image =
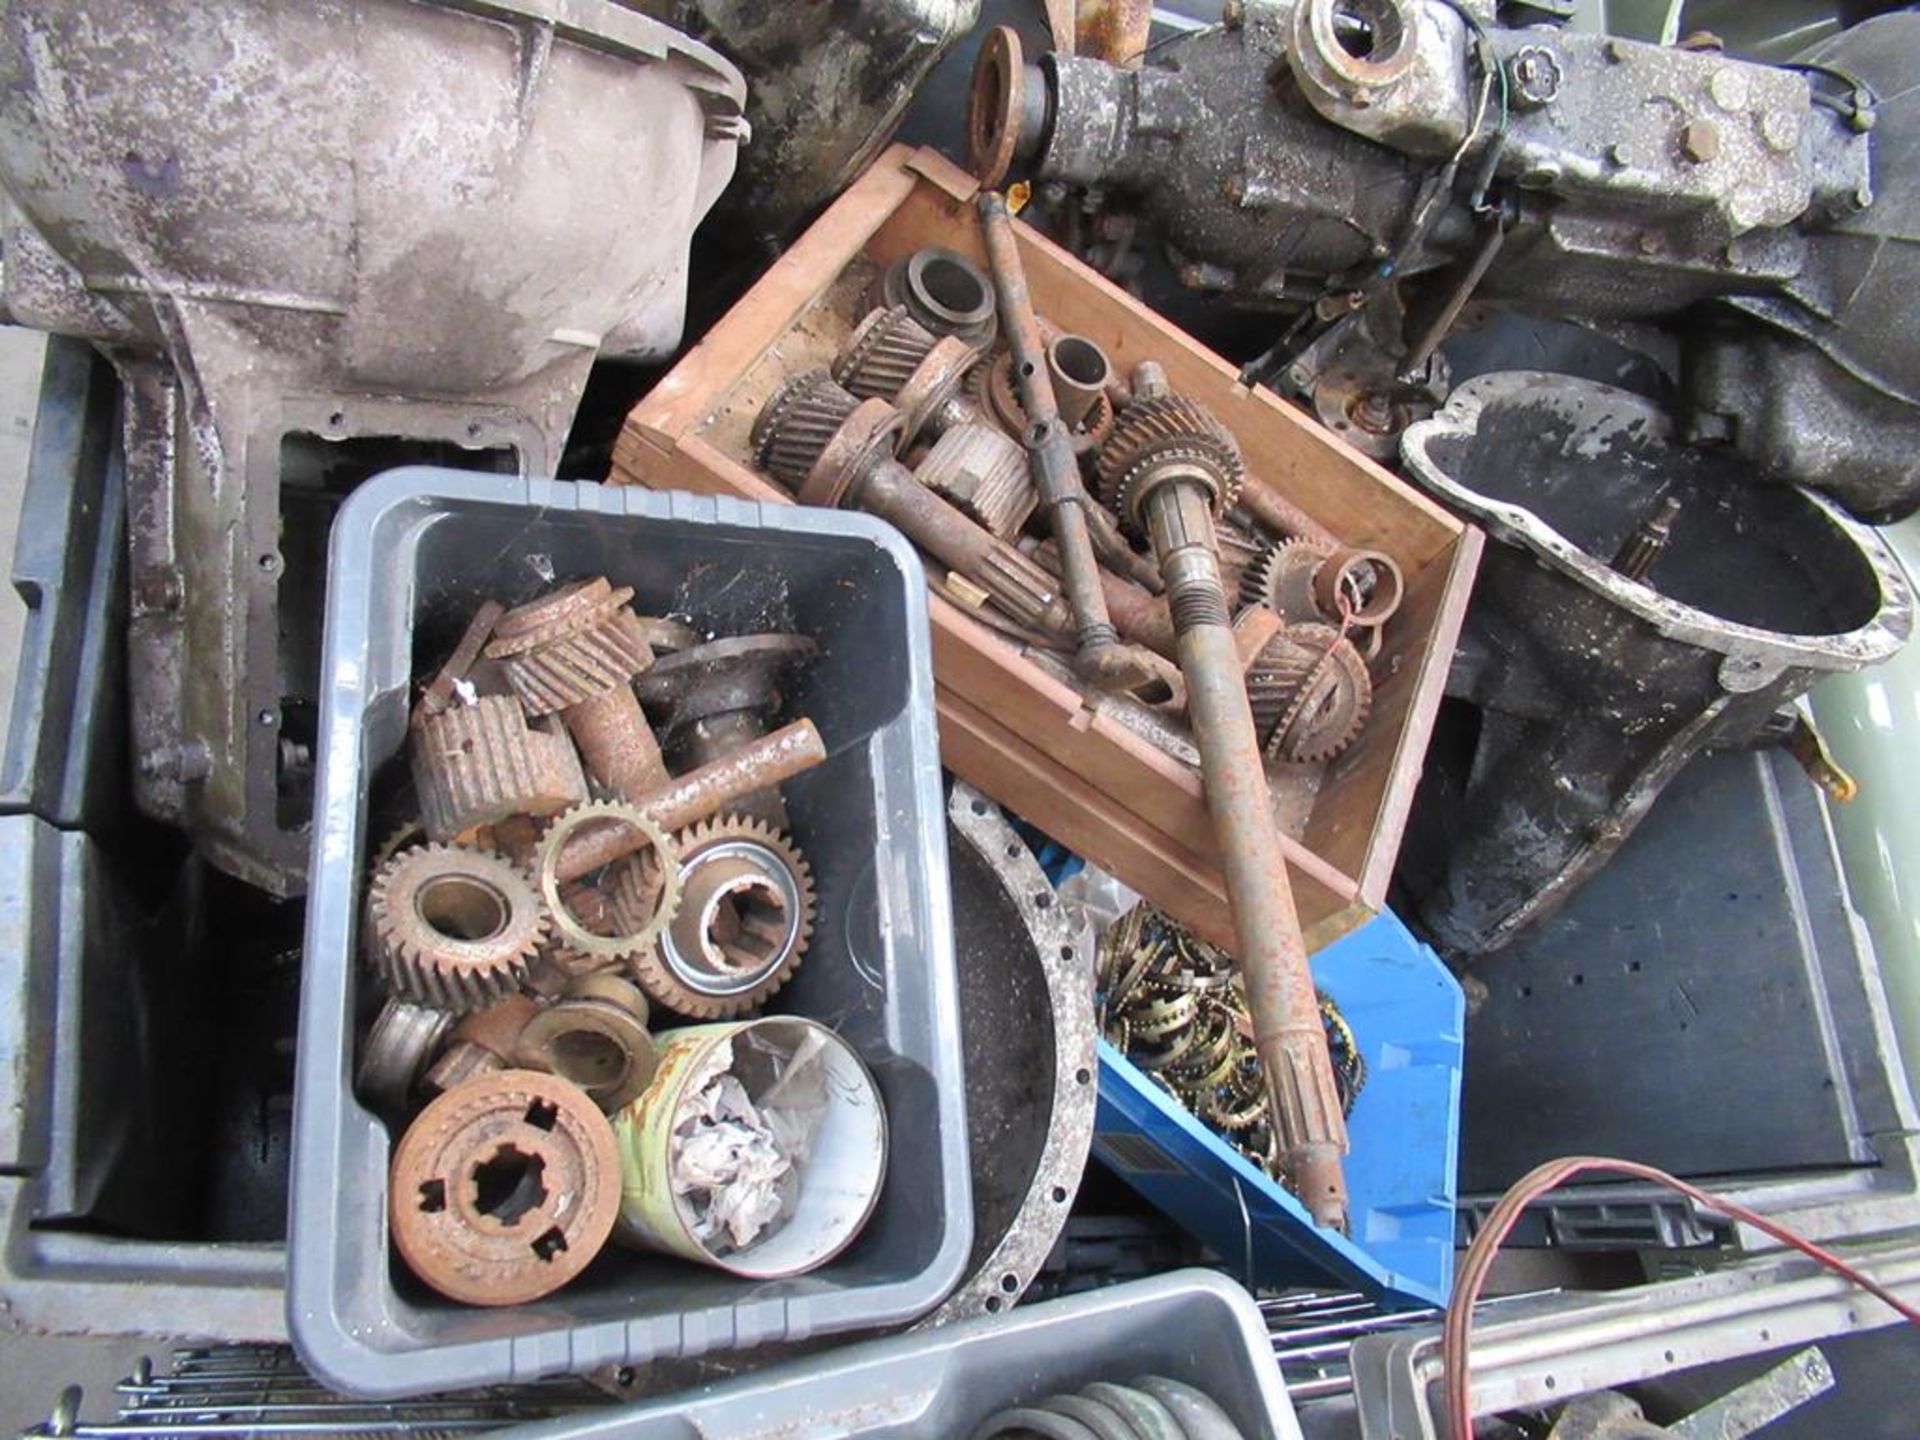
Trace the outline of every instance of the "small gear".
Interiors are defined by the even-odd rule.
[[[1304,763],[1327,761],[1341,752],[1356,738],[1368,715],[1371,702],[1371,682],[1365,662],[1353,644],[1334,627],[1320,624],[1292,625],[1268,642],[1246,671],[1247,692],[1256,727],[1269,757]]]
[[[1016,438],[1024,437],[1029,423],[1028,414],[1019,397],[1010,350],[1000,349],[978,364],[969,373],[967,385],[979,410]],[[1097,453],[1111,435],[1116,420],[1113,403],[1103,394],[1095,403],[1080,427],[1068,433],[1076,457]]]
[[[938,337],[919,324],[904,305],[875,308],[859,324],[832,366],[833,378],[856,397],[891,399],[899,392],[935,345]]]
[[[597,801],[573,807],[552,821],[540,840],[534,868],[540,896],[551,914],[557,948],[590,958],[619,958],[650,951],[680,904],[682,867],[677,846],[670,835],[638,808],[616,801]],[[608,909],[616,923],[616,933],[603,935],[587,927],[567,908],[558,869],[567,842],[581,830],[594,825],[623,825],[639,831],[647,843],[612,867],[604,889]]]
[[[1176,468],[1190,475],[1198,473],[1207,485],[1211,508],[1216,516],[1231,504],[1239,486],[1221,467],[1217,450],[1209,443],[1180,444],[1168,443],[1142,455],[1130,469],[1123,471],[1109,484],[1102,484],[1102,499],[1120,521],[1124,529],[1139,537],[1147,534],[1147,524],[1141,507],[1146,498]]]
[[[804,482],[833,437],[861,402],[835,381],[826,367],[815,367],[784,382],[764,404],[752,427],[751,438],[756,464],[792,491]]]
[[[1308,613],[1291,613],[1286,604],[1296,593],[1305,595],[1310,606],[1312,581],[1320,566],[1335,553],[1336,547],[1325,541],[1301,538],[1286,540],[1264,548],[1243,573],[1240,593],[1244,604],[1268,606],[1287,619],[1303,622],[1318,618],[1317,605]]]
[[[683,898],[678,912],[655,946],[628,961],[637,984],[654,1002],[692,1019],[718,1019],[740,1014],[761,1005],[789,979],[806,952],[813,931],[815,900],[810,865],[787,836],[758,820],[728,815],[705,820],[680,833],[675,842],[683,858]]]
[[[573,629],[543,625],[538,641],[529,644],[517,639],[499,642],[488,650],[488,658],[502,660],[506,681],[529,716],[536,717],[557,713],[618,689],[651,665],[653,658],[642,623],[625,602],[633,592],[622,586],[620,603],[579,621]]]
[[[430,844],[401,851],[375,871],[367,892],[366,941],[370,960],[393,994],[459,1015],[511,994],[519,986],[547,935],[547,919],[539,898],[525,876],[507,860],[484,851]]]
[[[615,587],[604,577],[594,577],[558,587],[547,594],[507,612],[496,623],[483,652],[488,659],[506,659],[562,639],[593,630],[628,604],[634,595],[631,587]]]

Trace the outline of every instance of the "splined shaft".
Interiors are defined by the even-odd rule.
[[[1098,460],[1104,495],[1127,522],[1145,531],[1163,575],[1207,801],[1221,853],[1247,999],[1282,1160],[1293,1188],[1319,1225],[1344,1229],[1348,1218],[1342,1160],[1348,1146],[1345,1122],[1245,685],[1219,560],[1214,518],[1234,498],[1239,460],[1230,438],[1198,405],[1168,393],[1156,366],[1143,365],[1135,381],[1135,404],[1122,413]]]

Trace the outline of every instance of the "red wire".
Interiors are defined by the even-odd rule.
[[[1578,1156],[1547,1162],[1522,1177],[1503,1195],[1468,1249],[1444,1320],[1442,1352],[1445,1402],[1449,1431],[1454,1440],[1471,1440],[1470,1359],[1469,1341],[1473,1310],[1500,1247],[1528,1205],[1578,1175],[1599,1171],[1615,1173],[1657,1183],[1707,1207],[1759,1230],[1835,1272],[1889,1306],[1910,1323],[1920,1328],[1920,1310],[1830,1251],[1746,1207],[1727,1201],[1649,1165],[1605,1157]]]

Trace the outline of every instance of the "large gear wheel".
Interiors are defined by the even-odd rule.
[[[750,432],[756,465],[791,490],[799,489],[836,433],[859,404],[859,399],[839,385],[824,365],[804,372],[785,381],[764,404]]]
[[[1210,507],[1216,517],[1230,505],[1238,492],[1238,483],[1221,468],[1218,452],[1211,444],[1167,444],[1141,457],[1132,467],[1122,472],[1109,484],[1103,486],[1103,499],[1128,533],[1146,538],[1148,529],[1143,509],[1144,499],[1163,483],[1171,471],[1178,469],[1190,476],[1196,473],[1206,478]]]
[[[1268,642],[1248,668],[1245,681],[1257,731],[1269,757],[1301,763],[1325,762],[1336,756],[1355,740],[1369,715],[1372,693],[1366,662],[1354,646],[1337,628],[1319,623],[1290,626]]]
[[[1245,464],[1235,438],[1203,405],[1175,392],[1133,402],[1116,416],[1112,431],[1095,456],[1096,478],[1102,500],[1124,521],[1138,525],[1127,506],[1128,493],[1162,461],[1177,453],[1183,460],[1199,459],[1220,477],[1214,505],[1216,514],[1233,504],[1245,480]]]
[[[788,980],[807,951],[814,923],[815,898],[810,866],[788,837],[757,819],[728,814],[703,821],[680,833],[676,841],[683,863],[683,899],[677,914],[654,947],[628,961],[634,977],[650,1000],[681,1015],[702,1020],[732,1017],[760,1006]]]
[[[369,959],[392,993],[420,1004],[459,1014],[479,1008],[517,990],[548,934],[546,912],[527,877],[507,860],[485,851],[427,844],[403,850],[377,868],[369,884],[366,906],[366,946]]]
[[[683,867],[675,840],[638,808],[616,801],[596,801],[574,807],[553,820],[542,835],[536,855],[535,872],[539,892],[550,912],[558,948],[589,959],[616,959],[649,952],[680,905]],[[573,915],[566,903],[558,868],[567,842],[583,829],[603,825],[624,825],[640,831],[646,846],[612,865],[605,887],[607,910],[614,922],[614,933],[600,935]]]

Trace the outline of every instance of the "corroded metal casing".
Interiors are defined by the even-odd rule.
[[[375,437],[498,450],[533,475],[553,473],[595,353],[664,358],[680,342],[692,229],[727,184],[743,136],[744,79],[721,55],[624,4],[581,0],[557,15],[547,0],[365,0],[346,12],[314,4],[188,0],[69,0],[0,8],[0,182],[9,197],[3,301],[12,322],[96,341],[114,360],[124,382],[131,606],[127,633],[134,800],[148,815],[189,828],[217,866],[283,896],[303,890],[310,843],[297,805],[311,776],[283,757],[301,740],[286,687],[317,638],[318,605],[286,602],[289,558],[325,529],[301,530],[313,508],[280,505],[284,441]],[[529,284],[529,253],[566,284]],[[552,183],[573,166],[597,177],[590,187]]]
[[[484,696],[471,705],[456,706],[423,721],[412,735],[410,759],[422,820],[428,836],[436,842],[471,841],[482,828],[517,815],[548,816],[588,798],[586,782],[575,747],[567,737],[529,727],[521,702],[510,696]]]
[[[389,1184],[389,1218],[394,1244],[411,1270],[440,1293],[468,1304],[494,1306],[524,1303],[552,1293],[580,1273],[604,1246],[618,1213],[621,1187],[619,1155],[611,1127],[586,1093],[557,1076],[524,1070],[507,1070],[474,1078],[437,1097],[409,1126],[396,1149]]]
[[[915,478],[1002,540],[1017,536],[1038,504],[1038,492],[1033,484],[1024,448],[1001,431],[984,425],[959,425],[946,430],[914,469]]]

